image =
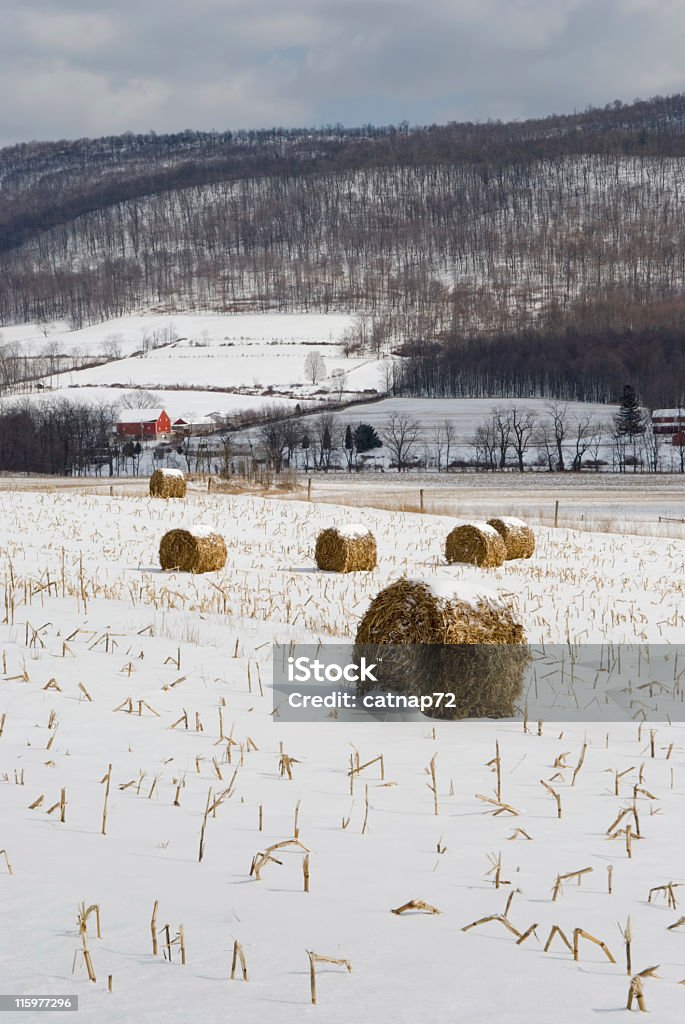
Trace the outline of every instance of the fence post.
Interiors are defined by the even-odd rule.
[[[312,480],[310,476],[308,479],[307,494],[307,500],[310,501],[311,499]]]
[[[424,511],[424,491],[422,487],[419,492],[420,498],[420,512],[423,513]]]
[[[555,528],[559,527],[558,526],[559,502],[558,498],[555,502],[554,525]]]

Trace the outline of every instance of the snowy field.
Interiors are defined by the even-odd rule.
[[[377,428],[389,415],[408,416],[418,420],[421,426],[423,436],[429,441],[433,431],[447,420],[453,425],[456,437],[461,444],[471,438],[476,427],[492,414],[493,409],[499,408],[505,411],[514,408],[521,410],[531,410],[540,420],[548,418],[548,409],[552,403],[548,399],[462,398],[438,399],[401,397],[385,399],[381,402],[357,405],[351,412],[355,421],[369,423]],[[556,404],[567,407],[569,420],[574,420],[589,415],[594,423],[601,424],[611,421],[617,407],[605,404],[568,402]]]
[[[513,470],[505,474],[471,473],[413,473],[317,474],[312,481],[312,493],[316,500],[355,506],[370,506],[392,510],[419,511],[422,491],[424,511],[441,515],[488,518],[502,514],[503,506],[507,514],[520,516],[534,524],[552,525],[556,514],[558,525],[576,529],[623,534],[634,533],[685,539],[685,476],[678,474],[555,473],[539,472],[521,474]]]
[[[294,343],[282,344],[278,343],[236,342],[229,345],[197,347],[178,342],[174,345],[152,350],[145,355],[121,359],[88,369],[74,371],[56,376],[53,382],[54,386],[106,385],[141,386],[147,388],[161,388],[183,386],[199,387],[214,386],[230,388],[261,388],[272,387],[277,391],[297,391],[298,395],[312,394],[319,387],[333,387],[336,372],[346,373],[345,390],[363,390],[367,387],[380,388],[380,368],[377,361],[366,359],[346,359],[335,345],[330,352],[324,345],[314,350],[311,345]],[[305,374],[305,360],[312,351],[319,351],[326,366],[326,375],[315,385],[307,381]]]
[[[113,319],[71,331],[66,323],[6,325],[0,328],[3,343],[18,342],[35,354],[52,344],[61,352],[100,355],[109,338],[117,336],[124,356],[143,348],[145,338],[156,336],[160,342],[176,337],[186,343],[215,346],[223,343],[286,344],[306,342],[335,344],[352,322],[352,317],[344,314],[281,314],[277,313],[213,314],[176,313],[172,315],[150,312]]]
[[[190,418],[195,416],[202,417],[214,412],[229,416],[241,413],[269,410],[277,404],[279,408],[292,409],[297,405],[297,400],[286,396],[242,394],[229,394],[211,391],[178,389],[159,391],[152,389],[152,393],[158,402],[168,413],[172,419],[179,417]],[[102,386],[66,387],[55,391],[35,392],[29,396],[19,395],[9,397],[4,401],[20,403],[28,398],[33,403],[50,403],[64,399],[74,402],[108,406],[117,404],[127,393],[127,389]],[[317,398],[308,398],[306,404],[316,408],[318,402]]]
[[[105,364],[81,370],[72,370],[46,378],[51,388],[122,386],[126,387],[163,388],[184,386],[256,389],[271,387],[282,393],[296,389],[299,397],[312,393],[319,387],[338,389],[340,373],[346,375],[344,388],[353,392],[381,387],[380,361],[366,357],[345,358],[340,343],[353,318],[344,314],[180,314],[169,316],[151,313],[124,317],[70,332],[65,324],[8,326],[0,332],[3,344],[19,343],[22,350],[35,356],[50,349],[60,353],[96,356],[117,354]],[[320,380],[313,384],[305,374],[305,359],[313,352],[319,352],[326,364]]]
[[[634,723],[533,724],[526,734],[520,722],[282,724],[273,713],[269,656],[271,641],[323,641],[350,638],[372,595],[403,574],[485,580],[510,592],[531,642],[677,643],[684,638],[685,541],[538,528],[538,548],[532,560],[485,571],[443,565],[442,550],[451,521],[437,516],[193,493],[184,504],[81,492],[0,491],[3,528],[0,564],[5,593],[0,690],[0,850],[7,850],[12,875],[0,853],[0,970],[6,991],[79,994],[81,1021],[165,1023],[259,1020],[268,1024],[447,1021],[558,1024],[624,1018],[628,987],[621,927],[632,918],[632,973],[660,965],[643,985],[652,1020],[670,1022],[682,1017],[685,989],[685,928],[669,929],[683,913],[652,887],[684,884],[685,726],[659,724],[654,737]],[[200,578],[158,571],[155,553],[164,530],[198,521],[216,527],[227,539],[226,569]],[[312,553],[320,527],[361,520],[379,540],[379,568],[343,578],[315,571]],[[249,873],[254,854],[293,836],[297,806],[299,838],[310,852],[310,892],[303,892],[303,851],[291,845],[255,879]],[[611,841],[606,832],[635,796],[641,830],[629,858],[623,837]],[[96,981],[87,979],[76,922],[77,906],[100,904],[101,939],[91,914],[86,935]],[[158,930],[168,924],[171,940],[183,929],[186,963],[174,943],[171,961],[153,954],[150,921],[156,899]],[[605,943],[616,964],[588,940],[580,943],[578,962],[559,939],[542,951],[553,924],[569,936],[580,927]],[[497,814],[475,794],[493,796],[495,741],[502,757],[502,798],[517,814]],[[310,1003],[308,951],[349,960],[352,970],[322,964],[317,971],[318,1006]],[[350,794],[349,756],[357,750],[363,762],[384,754],[384,779],[377,764],[361,772]],[[229,980],[234,940],[243,945],[250,980]],[[508,918],[524,942],[495,920],[464,933],[465,924],[503,912],[511,897]],[[434,905],[441,915],[389,913],[412,898]],[[425,768],[436,753],[439,812],[436,817]],[[553,902],[556,875],[590,868],[581,885],[568,881]],[[502,885],[494,886],[491,857],[502,853]],[[294,758],[291,780],[278,773],[282,753]],[[111,779],[104,836],[102,818],[109,764]],[[542,779],[561,795],[562,818]],[[200,835],[210,790],[210,806],[199,863]]]

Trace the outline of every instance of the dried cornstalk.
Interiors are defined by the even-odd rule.
[[[159,901],[155,900],[152,913],[151,922],[150,922],[152,942],[152,951],[154,956],[158,955],[157,925],[156,926]]]
[[[4,856],[5,861],[8,872],[9,875],[13,875],[13,869],[9,859],[8,854],[6,849],[0,850],[0,855]]]
[[[87,943],[87,919],[92,907],[86,911],[85,904],[81,904],[78,910],[77,922],[82,943],[82,953],[90,982],[96,982],[96,978],[89,949]]]
[[[236,972],[238,961],[240,962],[242,977],[246,983],[248,980],[248,972],[243,948],[236,938],[234,942],[230,980],[235,980]]]
[[[392,913],[396,915],[400,915],[408,911],[413,910],[430,914],[441,914],[442,912],[437,908],[421,900],[413,899],[398,907],[391,910]]]
[[[616,963],[615,959],[606,945],[603,941],[593,936],[581,928],[575,928],[573,935],[573,957],[576,962],[579,958],[579,947],[580,939],[583,938],[593,943],[599,947],[611,963]]]
[[[536,929],[539,925],[537,923],[533,923],[516,941],[516,945],[521,945],[529,938],[531,934],[535,934],[537,939]]]
[[[348,960],[340,958],[333,958],[307,951],[310,967],[310,979],[311,1001],[314,1006],[317,1002],[316,991],[316,974],[315,967],[316,963],[328,963],[345,967],[350,974],[353,968]]]
[[[508,840],[515,840],[521,837],[532,842],[532,838],[526,830],[522,828],[517,827],[508,838]]]
[[[677,909],[677,902],[675,894],[675,889],[681,886],[679,884],[671,882],[664,885],[651,888],[648,897],[648,903],[652,903],[652,897],[657,895],[658,893],[665,892],[667,899],[667,904],[669,909]]]
[[[272,855],[276,851],[291,846],[295,846],[306,854],[312,852],[297,839],[289,839],[277,843],[267,847],[265,851],[258,851],[253,858],[249,874],[254,877],[257,881],[261,880],[261,872],[266,865],[271,862],[280,864],[283,863]]]
[[[431,783],[427,784],[433,795],[434,813],[437,817],[439,813],[437,784],[436,773],[436,764],[437,752],[431,760],[427,770],[431,777]]]
[[[476,798],[484,802],[495,806],[496,810],[492,811],[493,816],[497,816],[503,813],[508,813],[514,816],[518,816],[519,811],[509,804],[501,802],[494,798],[488,797],[480,794],[476,794]]]
[[[297,759],[292,757],[282,752],[279,759],[279,772],[281,777],[287,776],[288,780],[293,780],[292,767],[294,765],[301,762]]]
[[[208,793],[206,805],[201,828],[199,846],[199,854],[198,859],[201,863],[204,855],[205,841],[205,832],[211,804],[212,800],[212,790],[210,786]]]
[[[556,791],[543,780],[540,780],[541,785],[554,797],[556,802],[557,808],[557,816],[560,820],[562,817],[562,807],[560,794]]]
[[[465,926],[461,929],[464,933],[471,929],[492,921],[499,922],[509,931],[517,937],[517,941],[521,939],[521,933],[508,920],[505,915],[499,914],[488,915]]]
[[[489,855],[489,859],[492,866],[490,870],[486,874],[486,876],[494,875],[493,883],[496,889],[499,889],[501,885],[510,885],[511,881],[502,879],[501,875],[502,869],[502,857],[501,852],[496,856],[493,854]]]
[[[572,788],[574,786],[577,777],[583,765],[588,744],[587,745],[587,741],[584,741],[579,759],[573,773],[571,784]]]
[[[365,834],[366,830],[368,826],[369,804],[368,793],[368,783],[365,787],[365,811],[363,823],[362,828],[362,834]]]
[[[350,775],[358,774],[367,768],[377,763],[379,764],[380,776],[382,782],[384,779],[384,758],[383,754],[381,754],[362,764],[354,764],[351,759],[351,767],[347,774]]]
[[[102,817],[101,832],[104,836],[106,833],[106,829],[108,805],[108,801],[110,790],[112,767],[111,762],[108,767],[108,771],[105,776],[101,779],[101,784],[106,784]]]
[[[552,898],[554,903],[562,890],[562,886],[564,882],[576,878],[580,887],[582,878],[585,874],[593,872],[593,868],[591,867],[586,868],[564,874],[558,874],[556,880],[553,890],[553,894]]]
[[[560,938],[572,954],[574,948],[572,943],[563,931],[557,924],[552,927],[543,951],[547,953],[550,948],[555,935],[559,935]]]
[[[626,1008],[630,1011],[633,1007],[633,1002],[637,1003],[638,1012],[647,1012],[644,996],[644,990],[641,978],[637,976],[632,978],[629,987]]]
[[[632,977],[628,992],[627,1009],[632,1009],[633,1003],[635,1001],[640,1012],[647,1012],[646,1004],[644,998],[644,994],[643,979],[650,977],[658,977],[655,973],[659,965],[655,965],[647,968]]]
[[[619,926],[619,930],[624,940],[626,961],[626,972],[629,977],[632,973],[632,958],[631,949],[632,937],[631,918],[628,917],[624,929]]]

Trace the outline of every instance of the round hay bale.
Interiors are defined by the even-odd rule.
[[[345,526],[325,529],[319,535],[316,543],[315,558],[318,569],[342,573],[375,569],[377,562],[377,550],[374,535],[364,526],[357,523]]]
[[[160,468],[155,470],[150,478],[149,485],[149,492],[151,496],[165,498],[184,498],[186,495],[186,480],[181,470]]]
[[[160,565],[164,570],[175,569],[193,573],[202,573],[216,571],[224,567],[227,556],[227,550],[223,537],[208,528],[196,526],[192,530],[176,529],[169,531],[162,537],[159,550]]]
[[[496,590],[458,581],[400,579],[383,590],[374,598],[359,624],[355,642],[355,661],[365,656],[367,662],[376,664],[377,684],[358,686],[363,695],[380,690],[421,697],[442,693],[446,695],[439,705],[421,709],[429,718],[458,719],[469,717],[511,717],[515,712],[515,702],[523,693],[524,673],[530,659],[524,631],[504,597]]]
[[[449,534],[446,540],[445,553],[447,561],[451,563],[462,562],[485,568],[498,567],[506,560],[506,545],[495,528],[486,523],[475,522],[465,523],[454,528]]]
[[[533,555],[535,548],[535,537],[533,531],[525,522],[518,518],[505,516],[488,520],[488,525],[492,526],[499,534],[505,543],[507,560],[529,558]]]

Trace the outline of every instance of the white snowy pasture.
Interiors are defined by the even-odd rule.
[[[683,908],[669,906],[667,884],[679,904],[685,833],[685,728],[681,722],[639,727],[637,723],[529,723],[502,721],[284,724],[272,710],[270,643],[348,640],[372,597],[394,578],[432,576],[505,591],[533,643],[679,643],[684,636],[685,541],[538,527],[535,557],[484,571],[444,564],[444,539],[456,520],[416,513],[191,493],[184,502],[55,489],[0,491],[0,571],[5,595],[0,633],[0,851],[0,887],[0,970],[3,992],[78,994],[84,1023],[256,1020],[270,1024],[447,1021],[562,1024],[624,1018],[629,983],[620,926],[632,919],[632,973],[660,965],[643,983],[651,1021],[679,1020],[685,1000],[685,927],[675,927]],[[225,570],[204,576],[159,571],[156,552],[164,531],[197,522],[223,533],[229,550]],[[313,554],[320,528],[360,523],[377,537],[379,564],[373,572],[342,576],[316,571]],[[101,939],[90,916],[87,939],[96,981],[88,981],[76,919],[80,902],[100,905]],[[255,854],[295,835],[309,852],[310,892],[303,892],[303,848],[287,845],[255,877],[249,873]],[[597,946],[581,938],[577,963],[558,935],[547,953],[542,950],[554,924],[570,937],[578,927],[604,942],[615,963]],[[170,959],[153,954],[150,921],[157,900],[157,927],[174,939],[183,925],[186,964],[174,942]],[[318,965],[316,1006],[311,1006],[308,951],[349,961],[352,968]],[[249,981],[229,980],[234,940],[244,948]],[[413,898],[435,906],[441,914],[390,913]],[[640,822],[629,858],[624,834],[609,839],[612,824],[626,810],[615,830]],[[494,799],[496,741],[501,759],[501,812],[477,795]],[[507,919],[524,942],[495,919],[464,932],[477,919],[503,914],[511,897]],[[350,756],[382,760],[349,777]],[[565,883],[553,901],[557,874],[593,869]],[[438,815],[427,769],[435,755]],[[105,835],[101,823],[111,764]],[[500,887],[492,867],[501,854]]]

